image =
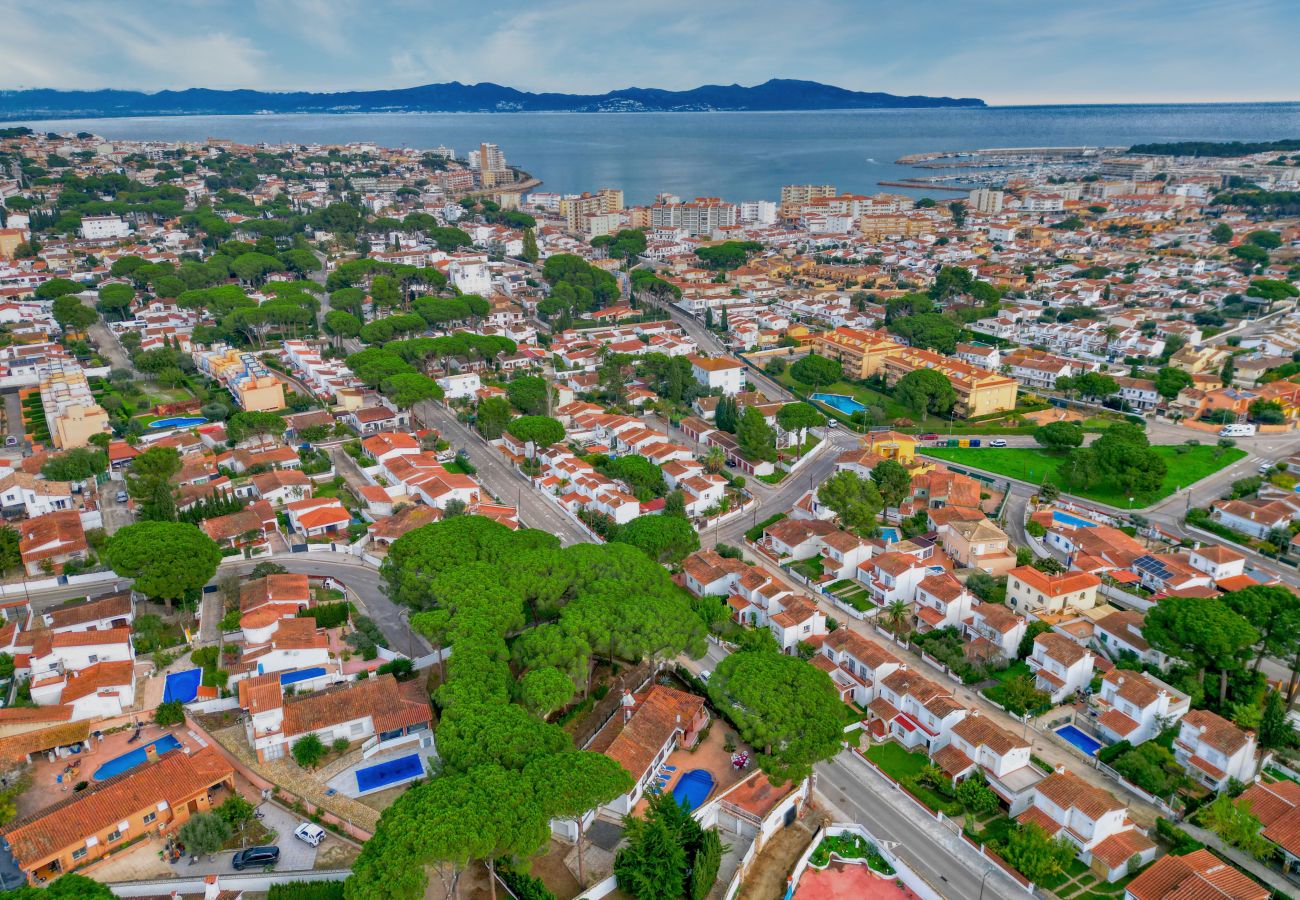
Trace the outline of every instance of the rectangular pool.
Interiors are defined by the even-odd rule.
[[[845,395],[821,393],[813,393],[812,399],[822,403],[846,415],[865,410],[866,406],[850,396]]]
[[[1103,744],[1073,725],[1067,725],[1056,730],[1056,734],[1089,757],[1094,757]]]
[[[128,771],[148,761],[149,749],[153,748],[157,757],[182,747],[181,743],[173,734],[167,733],[157,739],[118,756],[104,763],[95,770],[92,777],[94,781],[102,781]]]
[[[1071,526],[1077,528],[1087,528],[1096,527],[1096,523],[1058,510],[1053,510],[1053,520],[1061,524]]]
[[[426,774],[423,758],[417,753],[388,760],[366,768],[358,769],[355,773],[359,793],[363,794],[422,777]]]

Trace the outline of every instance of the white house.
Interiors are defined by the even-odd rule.
[[[832,674],[832,678],[839,685],[842,698],[851,699],[860,706],[866,707],[875,699],[878,685],[882,679],[902,667],[903,663],[883,646],[845,627],[830,633],[822,643],[822,658],[830,661],[836,669],[847,674],[848,679],[841,679]]]
[[[115,717],[130,709],[135,704],[136,682],[134,671],[134,661],[98,662],[68,676],[57,701],[63,705],[71,707],[71,719],[75,721]]]
[[[1088,687],[1093,675],[1093,653],[1070,639],[1055,632],[1045,632],[1034,639],[1033,650],[1027,661],[1030,670],[1036,674],[1036,686],[1049,694],[1053,703],[1060,703],[1067,697]]]
[[[42,706],[62,703],[65,690],[83,671],[96,667],[103,663],[126,663],[133,666],[135,657],[128,627],[118,627],[100,631],[68,631],[41,635],[34,641],[30,657],[31,680],[30,687],[32,701]],[[91,681],[82,683],[82,689],[92,693],[87,686],[91,684],[100,685],[99,679],[107,674],[120,679],[119,670],[96,669]]]
[[[1029,805],[1032,788],[1044,778],[1044,773],[1031,763],[1031,746],[1029,742],[1001,727],[977,710],[972,710],[952,727],[950,742],[932,754],[933,762],[956,782],[980,772],[984,775],[989,785],[1009,806],[1012,815],[1016,815]]]
[[[321,537],[337,533],[345,533],[346,527],[351,520],[351,515],[337,498],[329,497],[309,498],[289,503],[283,508],[289,519],[291,528],[308,538]]]
[[[918,585],[929,573],[926,565],[910,554],[895,552],[887,552],[860,564],[857,571],[857,578],[867,586],[871,593],[873,602],[885,608],[898,599],[907,604],[915,601]]]
[[[1105,654],[1114,662],[1129,655],[1141,662],[1151,664],[1163,668],[1167,660],[1166,655],[1151,647],[1143,634],[1144,615],[1135,611],[1117,610],[1094,622],[1094,637]]]
[[[52,609],[43,614],[42,619],[52,633],[87,631],[103,631],[120,627],[129,627],[135,618],[133,596],[130,590],[98,599],[82,601]]]
[[[1208,575],[1213,583],[1244,575],[1245,556],[1239,552],[1224,546],[1215,544],[1205,544],[1188,552],[1188,563],[1194,568]]]
[[[881,680],[876,698],[869,706],[871,713],[884,724],[890,734],[902,745],[909,748],[921,747],[927,752],[944,745],[950,740],[952,727],[967,715],[968,710],[957,701],[948,690],[916,672],[902,666]]]
[[[972,605],[970,616],[962,622],[962,631],[972,643],[987,646],[988,652],[982,654],[977,647],[975,657],[980,658],[1013,660],[1017,657],[1019,645],[1027,630],[1027,621],[1025,617],[1014,613],[1001,604],[979,602]]]
[[[446,399],[451,400],[473,398],[482,386],[479,374],[472,373],[454,374],[438,377],[436,381],[443,391]]]
[[[630,791],[605,806],[616,815],[629,815],[671,753],[679,747],[693,748],[710,719],[704,698],[660,685],[654,685],[646,692],[639,694],[625,693],[620,709],[583,749],[602,753],[621,764],[631,775],[635,783]]]
[[[946,628],[958,628],[969,616],[974,598],[951,573],[928,575],[917,584],[914,615],[919,631]]]
[[[1097,589],[1101,582],[1099,577],[1093,574],[1079,571],[1071,571],[1050,576],[1031,566],[1019,566],[1008,572],[1007,604],[1018,613],[1060,612],[1068,607],[1078,610],[1090,609],[1095,605]]]
[[[1103,736],[1113,743],[1124,740],[1135,746],[1155,737],[1162,731],[1179,721],[1190,709],[1190,697],[1160,680],[1140,671],[1114,669],[1104,676],[1100,692],[1092,698],[1092,706],[1097,715],[1096,723]]]
[[[1059,769],[1034,786],[1030,805],[1015,818],[1018,823],[1038,825],[1051,837],[1063,837],[1078,848],[1080,860],[1098,870],[1107,881],[1114,881],[1128,873],[1130,862],[1136,862],[1134,869],[1153,860],[1157,845],[1129,819],[1127,805],[1108,792],[1092,785],[1073,773]]]
[[[1232,778],[1244,783],[1253,780],[1257,770],[1256,738],[1254,734],[1243,730],[1227,720],[1207,710],[1192,710],[1183,717],[1178,735],[1175,739],[1173,749],[1176,760],[1197,780],[1216,791],[1224,790]]]
[[[687,357],[691,364],[693,377],[708,390],[717,389],[728,395],[734,395],[744,391],[747,382],[745,365],[733,357],[718,357],[714,358],[692,355]]]
[[[39,478],[24,472],[13,472],[0,480],[0,507],[7,511],[22,508],[25,518],[33,518],[54,512],[74,508],[70,483]]]

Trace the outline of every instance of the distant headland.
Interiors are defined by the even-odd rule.
[[[682,91],[632,87],[596,95],[527,92],[491,83],[465,84],[454,82],[388,90],[334,92],[275,92],[194,88],[178,91],[73,90],[34,89],[0,91],[0,120],[145,116],[240,115],[300,113],[319,114],[373,112],[589,112],[785,111],[912,108],[983,108],[984,100],[856,91],[806,80],[772,79],[756,86],[706,85]]]

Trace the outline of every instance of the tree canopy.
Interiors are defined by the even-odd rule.
[[[135,588],[150,597],[173,601],[199,589],[212,578],[221,559],[221,550],[215,542],[194,525],[180,522],[144,521],[123,527],[111,536],[104,550],[104,559],[118,575],[134,579]]]

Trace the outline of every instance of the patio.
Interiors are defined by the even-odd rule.
[[[912,892],[895,884],[894,879],[876,876],[866,865],[834,863],[823,870],[817,870],[810,867],[802,874],[794,895],[794,900],[908,900],[915,897]]]
[[[710,800],[738,783],[754,771],[753,751],[735,736],[736,749],[750,752],[751,761],[745,770],[736,771],[731,764],[732,752],[724,748],[728,735],[735,735],[730,725],[722,719],[715,717],[694,750],[677,749],[666,759],[666,766],[675,768],[669,769],[670,777],[662,790],[671,792],[685,773],[699,769],[707,770],[714,778],[714,787],[704,802]],[[634,809],[634,814],[642,815],[648,802],[643,796]]]
[[[173,735],[190,753],[204,746],[183,728],[164,729],[151,723],[142,726],[138,740],[130,742],[134,729],[128,728],[96,739],[93,732],[89,741],[78,754],[64,758],[55,758],[52,762],[43,754],[33,756],[31,772],[32,786],[17,799],[17,816],[21,817],[33,813],[65,798],[79,781],[93,781],[93,774],[98,767],[122,754],[145,746],[166,734]]]

